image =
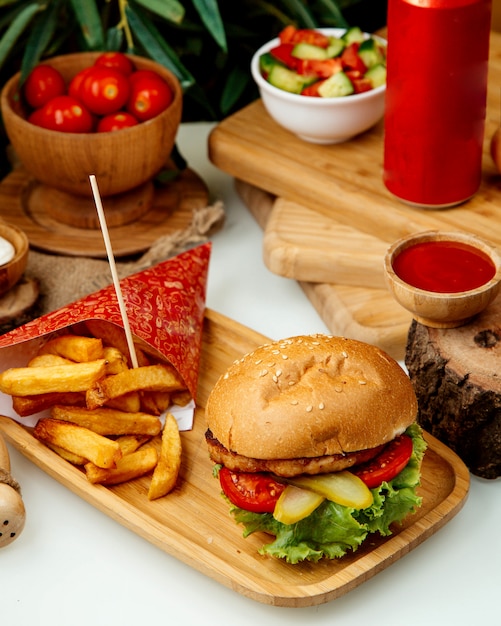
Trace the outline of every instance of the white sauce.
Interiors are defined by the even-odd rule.
[[[1,237],[0,238],[0,266],[4,265],[13,259],[15,255],[15,249],[13,245],[7,240]]]

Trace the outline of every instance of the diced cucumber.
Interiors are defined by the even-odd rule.
[[[325,60],[327,57],[327,50],[319,46],[303,42],[295,45],[291,52],[292,56],[300,59],[304,59]]]
[[[386,66],[383,64],[377,64],[372,67],[365,73],[365,77],[371,81],[373,88],[375,88],[385,84],[386,82]]]
[[[347,29],[345,33],[342,35],[342,39],[345,41],[346,45],[356,42],[362,42],[365,38],[362,30],[358,26],[354,26]]]
[[[293,93],[300,94],[305,84],[305,77],[300,75],[293,71],[279,64],[275,64],[271,69],[268,75],[267,79],[269,83],[278,88]]]
[[[339,56],[345,48],[346,44],[344,40],[338,37],[330,36],[329,39],[329,44],[327,48],[327,58],[333,58]]]
[[[334,74],[323,82],[318,89],[319,95],[326,98],[339,97],[350,95],[354,93],[354,87],[348,76],[342,71],[341,71]]]
[[[367,68],[370,68],[376,65],[384,62],[384,57],[382,52],[378,44],[373,38],[369,38],[361,43],[358,52],[359,55],[362,60]]]
[[[272,56],[269,52],[262,54],[259,58],[259,68],[262,75],[267,76],[271,70],[273,66],[278,64],[283,65]]]

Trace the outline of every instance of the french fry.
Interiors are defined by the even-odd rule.
[[[153,470],[157,464],[158,458],[158,454],[155,448],[151,447],[147,447],[122,457],[117,463],[116,469],[102,469],[90,463],[86,464],[85,469],[87,478],[92,484],[113,485],[118,484],[140,477]]]
[[[56,404],[71,405],[85,405],[85,392],[53,392],[51,393],[41,394],[29,396],[12,396],[12,405],[15,412],[22,417],[26,417],[45,410]]]
[[[55,452],[65,460],[76,466],[83,466],[88,463],[88,459],[79,455],[77,455],[54,444],[44,442],[47,446]]]
[[[50,416],[54,419],[70,422],[77,424],[103,436],[131,434],[154,436],[160,433],[161,429],[161,423],[158,417],[141,412],[137,413],[131,413],[119,411],[109,408],[103,407],[92,410],[82,407],[73,407],[57,405],[52,407]]]
[[[90,337],[69,334],[56,337],[50,340],[39,349],[38,354],[53,354],[58,355],[76,362],[85,362],[92,361],[103,358],[103,347],[102,340],[95,337]]]
[[[166,417],[162,435],[161,449],[157,465],[154,470],[148,493],[148,499],[153,500],[162,497],[171,491],[174,487],[176,483],[180,469],[182,449],[180,434],[176,420],[169,412]]]
[[[61,365],[50,367],[32,367],[10,368],[0,374],[0,391],[13,396],[28,396],[54,392],[85,391],[93,386],[98,380],[104,376],[106,363],[104,359],[94,361]]]
[[[132,392],[118,397],[108,401],[106,403],[104,406],[112,408],[126,412],[141,412],[139,411],[148,412],[141,405],[141,397],[139,392]]]
[[[76,455],[84,457],[99,467],[110,469],[115,468],[118,460],[123,456],[118,443],[77,424],[50,418],[42,418],[37,423],[33,431],[33,435],[42,442],[58,446]]]
[[[171,398],[173,404],[180,406],[186,406],[190,402],[191,398],[191,393],[186,389],[172,393]]]
[[[133,391],[173,391],[184,389],[185,386],[176,371],[171,365],[163,363],[159,363],[154,365],[139,367],[127,370],[118,374],[96,381],[93,387],[86,392],[86,400],[88,408],[96,408],[117,397]]]
[[[122,456],[125,456],[134,452],[145,443],[151,439],[151,437],[147,435],[124,435],[117,438],[116,441],[119,445],[122,452]]]
[[[28,367],[51,367],[57,365],[62,365],[74,363],[71,360],[58,355],[52,354],[38,354],[28,362]]]
[[[170,399],[171,395],[170,392],[154,391],[149,392],[142,392],[140,397],[141,407],[142,410],[153,415],[161,415],[170,405]]]
[[[106,361],[106,375],[116,374],[128,369],[127,357],[117,348],[112,346],[105,346],[103,350],[103,357]]]
[[[126,356],[129,366],[132,366],[127,339],[124,329],[114,324],[101,320],[86,320],[85,325],[90,334],[96,337],[100,337],[105,345],[112,346],[116,348]],[[135,349],[139,365],[142,366],[151,363],[144,352],[136,346]]]

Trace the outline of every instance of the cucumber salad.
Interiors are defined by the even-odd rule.
[[[327,35],[313,29],[297,29],[290,24],[279,33],[279,44],[260,56],[259,66],[262,77],[275,87],[291,93],[308,96],[329,98],[347,96],[369,91],[386,83],[386,45],[380,40],[371,36],[367,37],[359,27],[351,27],[339,36]]]

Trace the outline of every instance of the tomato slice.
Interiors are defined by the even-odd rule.
[[[297,59],[297,72],[302,75],[313,75],[321,79],[325,79],[337,72],[342,70],[342,63],[340,57],[322,60],[312,59]]]
[[[274,480],[270,475],[262,473],[234,472],[224,467],[219,470],[219,478],[222,490],[231,502],[238,507],[252,512],[261,513],[273,513],[278,498],[285,489],[285,485]]]
[[[329,38],[322,33],[313,29],[296,29],[293,25],[288,25],[283,29],[279,35],[279,38],[282,43],[306,43],[324,48],[328,47],[330,42]]]
[[[295,69],[298,63],[298,59],[292,56],[292,51],[295,45],[291,43],[283,43],[274,47],[269,51],[272,56],[277,60],[284,64],[291,69]]]
[[[407,435],[401,435],[388,444],[379,455],[370,461],[350,469],[350,471],[361,479],[370,489],[377,487],[384,481],[390,481],[405,468],[410,459],[413,449],[413,443],[411,438]]]
[[[358,71],[363,75],[368,69],[358,54],[358,51],[360,46],[360,42],[354,42],[346,46],[341,55],[341,59],[343,66],[344,70],[353,70]]]

